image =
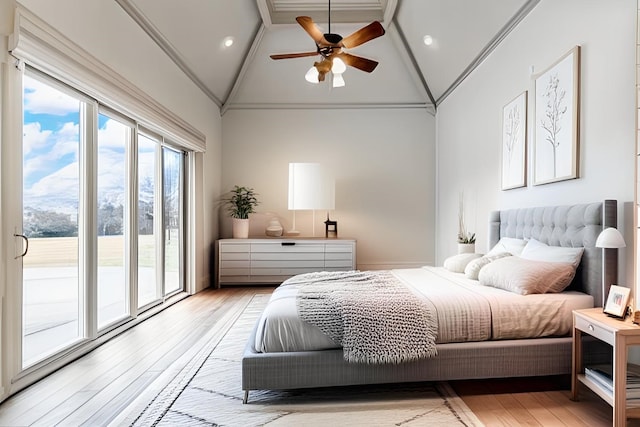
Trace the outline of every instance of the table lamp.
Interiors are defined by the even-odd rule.
[[[617,228],[611,227],[607,227],[599,234],[594,247],[603,248],[603,269],[602,296],[603,306],[606,301],[610,287],[617,279],[617,267],[618,263],[617,254],[618,256],[617,249],[626,247],[624,239],[622,235]]]
[[[313,234],[315,237],[315,210],[333,210],[335,207],[335,181],[328,171],[320,163],[289,163],[289,180],[288,209],[293,211],[293,216],[292,229],[286,234],[293,235],[300,235],[299,231],[296,230],[295,215],[296,210],[313,210]]]

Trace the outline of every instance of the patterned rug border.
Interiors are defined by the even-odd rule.
[[[203,337],[193,346],[191,350],[174,363],[159,377],[137,398],[118,415],[115,419],[110,422],[108,426],[132,425],[138,423],[145,425],[153,425],[158,422],[197,374],[207,359],[226,335],[235,323],[250,305],[259,299],[266,299],[261,304],[265,305],[270,295],[260,294],[254,294],[244,306],[222,321],[224,322],[223,332],[215,335],[209,333]],[[184,359],[188,360],[185,365]]]
[[[159,377],[151,383],[139,397],[122,411],[109,425],[113,426],[132,425],[154,426],[160,423],[176,401],[189,385],[221,342],[227,335],[239,318],[250,308],[257,305],[261,312],[271,295],[267,294],[254,294],[246,304],[221,320],[224,324],[223,328],[217,329],[218,333],[205,335],[187,352],[180,359],[175,362]],[[447,382],[436,382],[431,383],[451,413],[462,425],[482,427],[483,425],[471,410],[455,392]]]

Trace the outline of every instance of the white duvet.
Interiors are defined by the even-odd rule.
[[[437,314],[438,332],[437,343],[529,338],[568,335],[572,327],[572,310],[593,307],[593,296],[578,292],[566,292],[551,294],[520,295],[500,289],[480,285],[478,281],[465,278],[463,274],[449,272],[441,267],[425,267],[421,268],[392,270],[393,274],[415,293],[425,298],[434,308]],[[277,352],[310,351],[337,348],[336,344],[316,327],[299,319],[296,306],[297,287],[290,285],[275,290],[259,321],[255,342],[255,350],[263,352]]]

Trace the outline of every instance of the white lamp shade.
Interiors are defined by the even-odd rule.
[[[305,79],[306,81],[311,83],[318,84],[319,82],[319,73],[316,67],[312,66],[307,72],[305,75]]]
[[[595,246],[601,248],[621,248],[626,246],[624,239],[622,235],[617,228],[610,227],[603,230],[599,235],[596,241]]]
[[[335,209],[335,181],[328,171],[318,163],[289,163],[289,187],[288,210],[331,210]]]
[[[345,72],[347,68],[344,62],[339,58],[334,58],[336,59],[333,59],[331,71],[335,74],[341,74]]]
[[[333,74],[333,87],[335,88],[344,87],[345,85],[345,81],[342,75],[343,74]]]

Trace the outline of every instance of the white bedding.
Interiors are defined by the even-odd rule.
[[[565,292],[554,294],[519,295],[500,289],[480,285],[477,281],[465,278],[464,274],[450,272],[441,267],[422,267],[424,268],[392,270],[393,274],[417,294],[425,297],[435,308],[438,318],[438,343],[527,338],[568,335],[572,327],[572,310],[593,307],[593,297],[579,292]],[[255,349],[261,352],[310,351],[337,348],[336,344],[316,327],[299,319],[296,306],[297,286],[285,286],[276,289],[261,317],[256,334]]]

